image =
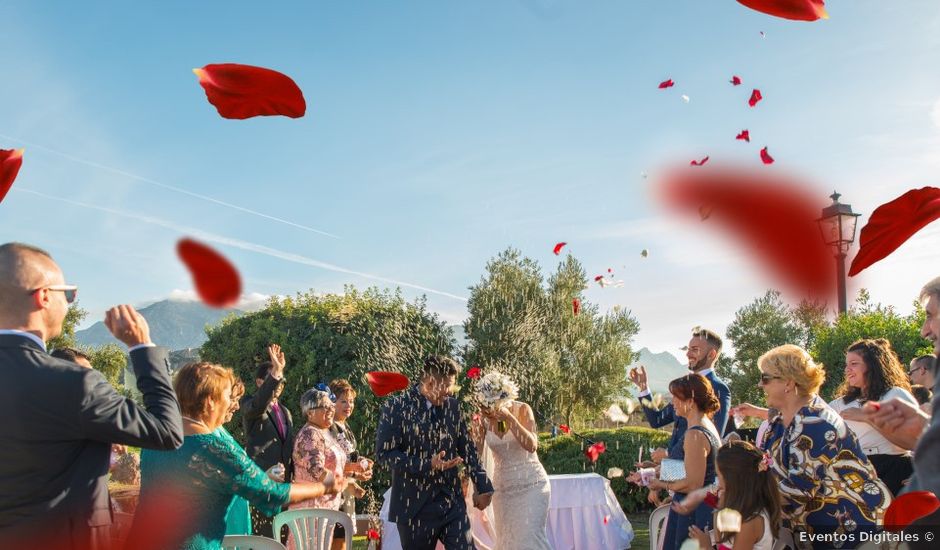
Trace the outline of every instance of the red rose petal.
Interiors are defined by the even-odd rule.
[[[749,143],[750,139],[749,132],[746,128],[745,130],[743,130],[736,136],[736,140],[743,140]]]
[[[733,76],[729,83],[731,83],[735,86],[739,86],[742,82],[741,78],[737,76]]]
[[[585,453],[592,463],[596,462],[600,454],[604,453],[606,449],[604,442],[597,442],[592,445],[585,450]]]
[[[609,517],[609,515],[605,515],[603,519],[604,526],[605,524],[606,526],[609,522],[610,515]]]
[[[554,255],[559,255],[562,249],[567,243],[565,242],[559,242],[554,246],[553,251]]]
[[[366,373],[366,380],[374,394],[379,397],[383,397],[391,393],[405,389],[409,387],[410,383],[409,379],[404,375],[398,372],[376,371]]]
[[[701,166],[705,165],[708,161],[710,157],[708,156],[707,156],[702,159],[697,161],[698,160],[694,160],[690,161],[690,165],[693,166]]]
[[[829,18],[824,6],[824,0],[736,0],[741,4],[756,11],[777,17],[791,20],[808,21],[812,21]]]
[[[214,106],[222,117],[230,119],[245,119],[257,116],[266,116],[281,115],[293,118],[299,118],[305,114],[306,104],[302,91],[291,78],[279,72],[266,68],[244,65],[228,63],[224,64],[210,64],[200,69],[193,69],[205,91],[208,101]]]
[[[710,217],[712,212],[712,208],[708,206],[701,205],[698,210],[701,221],[705,221]]]
[[[578,315],[580,311],[580,305],[581,307],[580,300],[576,298],[572,300],[572,305],[573,313],[574,315]]]
[[[8,150],[0,149],[0,201],[1,203],[12,186],[16,178],[22,164],[22,160],[24,149]]]
[[[211,307],[222,308],[233,306],[238,300],[242,290],[241,279],[238,272],[232,263],[213,249],[197,241],[188,238],[184,238],[177,242],[177,254],[190,272],[193,278],[197,293],[202,301]]]
[[[780,284],[808,298],[831,299],[835,294],[835,268],[830,251],[820,235],[816,220],[826,201],[801,182],[770,171],[721,168],[716,167],[707,171],[678,168],[668,173],[657,190],[664,202],[679,212],[703,217],[703,204],[709,211],[720,212],[708,225],[723,229],[747,249],[753,258]]]
[[[482,373],[482,369],[478,366],[474,365],[467,371],[466,376],[471,379],[478,379]]]
[[[773,157],[770,156],[768,152],[768,147],[761,148],[760,155],[761,159],[764,164],[772,164],[774,161]]]
[[[366,535],[368,540],[377,540],[381,537],[380,536],[377,530],[373,529],[368,529]]]
[[[674,86],[674,83],[672,79],[668,79],[668,80],[661,82],[658,86],[659,89],[665,89]]]
[[[932,491],[911,491],[895,498],[885,512],[883,525],[886,531],[896,532],[909,525],[916,520],[933,513],[940,508],[940,501]]]
[[[899,197],[876,208],[860,232],[860,248],[852,262],[848,276],[853,276],[886,257],[921,229],[940,217],[940,188],[932,187],[926,187],[908,191]]]
[[[569,434],[571,430],[569,426],[564,424],[558,426],[560,431],[561,431],[565,434]]]
[[[754,107],[758,102],[762,100],[762,95],[759,89],[753,89],[750,97],[748,103],[750,107]]]
[[[594,281],[597,282],[603,279],[603,276],[601,275],[597,275],[596,277],[595,275]]]

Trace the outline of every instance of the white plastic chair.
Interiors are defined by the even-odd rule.
[[[796,550],[796,545],[793,537],[793,533],[788,529],[781,527],[774,543],[773,550]]]
[[[660,547],[659,540],[662,531],[662,527],[668,516],[670,508],[670,504],[668,504],[657,507],[649,516],[649,534],[650,550],[656,550]]]
[[[279,542],[265,537],[249,535],[230,535],[224,537],[222,543],[223,550],[286,550],[284,546]]]
[[[287,525],[293,538],[294,544],[297,550],[329,550],[331,546],[333,527],[336,523],[341,524],[345,531],[346,548],[351,550],[353,527],[349,515],[343,512],[333,510],[313,508],[283,511],[275,516],[273,522],[273,533],[276,535],[280,533],[283,526]]]

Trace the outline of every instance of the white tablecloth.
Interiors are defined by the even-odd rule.
[[[616,499],[607,479],[594,473],[549,476],[551,487],[551,498],[547,528],[549,541],[556,550],[618,550],[629,548],[634,535],[631,525]],[[383,524],[384,535],[382,546],[383,550],[402,550],[396,525],[388,521],[388,500],[389,494],[387,490],[380,514]],[[471,522],[478,539],[478,550],[490,545],[486,527],[479,525],[480,515],[471,513]]]

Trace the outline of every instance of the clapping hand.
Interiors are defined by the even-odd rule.
[[[667,458],[668,454],[668,450],[661,448],[655,448],[651,453],[651,458],[653,462],[657,464],[661,463],[663,459]]]
[[[279,483],[283,483],[285,475],[285,469],[282,463],[277,463],[266,471],[269,478]]]
[[[905,449],[913,450],[918,440],[929,421],[929,416],[918,407],[904,400],[897,398],[879,402],[867,402],[862,409],[866,417],[866,421],[877,428],[882,433],[890,432],[898,438],[903,439],[899,444]]]
[[[449,460],[444,460],[445,451],[443,450],[431,457],[431,466],[432,470],[437,470],[444,471],[457,466],[463,463],[463,458],[459,456]]]
[[[284,369],[286,365],[285,356],[281,348],[278,344],[270,344],[267,349],[272,366],[270,372],[272,376],[277,379],[282,378]]]
[[[639,367],[631,368],[629,372],[630,380],[638,387],[640,391],[647,391],[648,387],[648,379],[646,370],[644,366],[640,365]]]
[[[106,327],[114,337],[131,348],[143,344],[151,344],[149,329],[146,319],[141,315],[130,305],[120,305],[109,309],[106,313],[104,322]]]

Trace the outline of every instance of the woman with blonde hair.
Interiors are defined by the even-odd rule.
[[[139,503],[126,548],[161,549],[179,548],[188,550],[219,549],[226,530],[225,515],[235,496],[240,496],[267,515],[273,515],[290,502],[296,502],[343,491],[346,482],[340,477],[335,482],[281,483],[274,481],[250,459],[244,450],[221,426],[238,407],[238,398],[243,391],[243,386],[230,369],[211,363],[201,362],[185,365],[176,375],[173,386],[179,401],[183,419],[184,439],[182,447],[175,451],[159,451],[143,450],[141,458],[141,487]]]
[[[870,532],[882,525],[885,511],[892,499],[889,489],[881,482],[854,435],[840,415],[816,394],[826,377],[823,366],[815,363],[806,350],[794,345],[784,345],[772,349],[759,358],[760,384],[773,413],[769,420],[770,426],[760,446],[770,454],[772,471],[779,481],[780,490],[784,498],[783,512],[785,521],[791,529],[807,531],[814,548],[853,548],[861,541],[860,531]]]

